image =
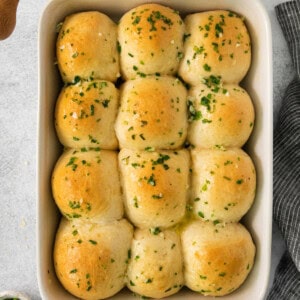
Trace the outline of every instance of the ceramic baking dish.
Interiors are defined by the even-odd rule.
[[[212,1],[202,0],[162,0],[158,1],[134,0],[121,1],[113,0],[51,0],[45,8],[41,16],[39,30],[39,115],[37,185],[37,254],[38,280],[42,299],[75,299],[72,295],[66,292],[57,279],[55,274],[52,257],[54,237],[60,217],[52,196],[50,184],[51,173],[54,165],[62,151],[62,147],[59,143],[55,132],[53,119],[55,103],[62,84],[55,61],[56,25],[63,20],[65,16],[75,12],[91,10],[98,10],[105,13],[117,21],[124,12],[140,4],[147,2],[155,2],[172,7],[180,12],[182,16],[194,12],[221,9],[231,10],[244,16],[252,40],[253,56],[251,68],[242,85],[250,94],[254,103],[256,114],[256,121],[253,133],[245,148],[254,161],[257,171],[257,193],[255,202],[251,210],[242,221],[250,231],[257,247],[257,253],[254,267],[246,281],[236,292],[222,298],[232,300],[263,299],[267,290],[270,267],[272,223],[272,82],[272,46],[270,24],[266,11],[258,0],[216,0]],[[206,298],[184,288],[180,293],[173,295],[171,299],[202,299]],[[137,299],[129,290],[125,289],[112,299]]]

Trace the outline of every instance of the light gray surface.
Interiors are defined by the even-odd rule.
[[[38,85],[37,66],[37,41],[38,21],[42,10],[47,0],[21,0],[18,8],[17,19],[17,25],[13,34],[9,39],[0,42],[0,136],[1,140],[0,147],[1,160],[0,167],[0,253],[0,292],[4,290],[18,290],[26,293],[33,299],[40,299],[37,282],[36,268],[36,159]],[[275,0],[263,0],[271,19],[273,36],[274,72],[274,123],[276,123],[279,108],[284,91],[294,74],[292,68],[290,56],[280,28],[275,17],[274,6],[283,1]],[[272,267],[270,276],[271,280],[279,259],[283,252],[284,246],[278,230],[275,226],[273,230]]]

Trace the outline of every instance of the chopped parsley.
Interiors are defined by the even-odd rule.
[[[69,161],[66,165],[67,166],[71,166],[72,170],[74,171],[76,170],[78,165],[76,164],[75,163],[76,159],[77,161],[77,157],[71,157]]]
[[[94,245],[97,245],[97,242],[93,240],[89,240],[90,243]]]
[[[211,70],[211,68],[208,64],[204,64],[203,67],[204,70],[208,72],[212,71]]]
[[[198,215],[199,217],[204,218],[204,213],[200,211],[199,210]]]
[[[152,186],[156,186],[156,181],[154,177],[154,174],[150,174],[152,175],[148,178],[147,183],[151,185]]]
[[[152,195],[152,198],[155,199],[162,199],[163,197],[164,196],[160,193],[161,194],[156,194]]]
[[[189,117],[189,121],[197,121],[201,119],[202,118],[202,114],[201,111],[197,111],[194,106],[194,103],[190,100],[187,101],[187,102]]]
[[[69,207],[73,209],[77,209],[81,207],[81,206],[79,201],[69,201]]]
[[[153,227],[155,228],[150,228],[149,230],[151,234],[156,235],[158,235],[161,231],[159,227]]]

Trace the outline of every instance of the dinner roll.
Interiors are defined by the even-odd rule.
[[[152,230],[146,229],[142,230],[138,228],[135,232],[131,250],[131,259],[128,266],[127,275],[127,287],[134,292],[147,297],[157,298],[161,298],[169,296],[179,291],[183,284],[182,258],[180,240],[179,236],[173,230],[160,231],[156,228]]]
[[[255,250],[255,246],[249,233],[242,224],[236,223],[228,224],[224,226],[214,225],[210,222],[195,221],[186,226],[182,233],[182,243],[184,262],[184,274],[186,286],[191,289],[207,296],[221,296],[231,293],[243,283],[251,270],[254,262]]]
[[[124,14],[120,21],[118,28],[118,38],[120,46],[120,53],[121,71],[124,79],[128,80],[137,77],[143,77],[147,75],[159,73],[163,75],[172,75],[176,73],[178,68],[179,62],[183,55],[183,46],[184,24],[177,11],[161,5],[152,3],[148,3],[137,7]]]
[[[120,108],[116,123],[116,132],[121,148],[137,149],[141,150],[148,149],[175,149],[179,147],[184,143],[187,132],[187,115],[186,102],[187,92],[181,81],[172,77],[154,77],[140,78],[125,82],[121,89],[120,103]]]
[[[55,123],[56,129],[60,142],[66,147],[74,148],[89,147],[100,147],[103,149],[117,149],[118,143],[115,133],[114,125],[117,114],[119,99],[118,91],[112,83],[105,81],[96,80],[91,82],[79,82],[74,85],[70,85],[63,88],[57,100],[55,115]]]
[[[245,76],[249,68],[251,61],[251,49],[249,33],[241,17],[229,11],[217,10],[188,15],[185,20],[186,28],[184,51],[185,55],[180,64],[179,71],[180,76],[189,84],[196,85],[202,82],[211,75],[220,76],[225,83],[239,83]]]
[[[60,211],[64,215],[69,219],[79,218],[84,219],[92,219],[95,221],[108,221],[121,218],[123,214],[123,207],[117,162],[117,153],[112,151],[104,150],[97,148],[89,149],[83,148],[77,150],[71,149],[63,153],[59,159],[54,169],[52,177],[52,188],[53,196]]]
[[[94,300],[107,298],[119,292],[125,286],[125,276],[132,238],[133,232],[132,226],[125,220],[118,221],[100,226],[94,223],[77,221],[68,221],[63,217],[57,232],[54,248],[54,264],[57,276],[60,281],[66,290],[75,296],[81,299]]]
[[[57,40],[57,49],[56,49],[58,65],[62,78],[66,82],[76,82],[78,78],[89,79],[102,79],[114,82],[120,76],[119,71],[119,59],[117,47],[117,25],[107,16],[99,12],[93,11],[88,12],[82,12],[67,16],[61,26]]]
[[[136,226],[141,228],[158,227],[169,227],[179,222],[184,217],[187,198],[189,166],[189,155],[188,150],[151,152],[122,149],[119,154],[119,161],[126,213],[131,222]]]
[[[242,88],[237,85],[229,84],[225,85],[221,85],[217,78],[213,80],[219,83],[211,86],[200,84],[190,90],[188,100],[189,111],[190,117],[189,116],[190,126],[188,132],[188,140],[192,145],[204,148],[211,148],[216,146],[229,147],[242,147],[248,139],[252,131],[254,122],[254,110],[252,102],[247,92]]]
[[[243,150],[237,148],[225,150],[218,149],[210,150],[199,150],[195,149],[191,151],[193,176],[192,177],[192,194],[191,203],[195,216],[203,220],[210,220],[216,223],[223,222],[237,222],[244,216],[251,206],[255,197],[256,185],[256,175],[255,168],[251,159]]]

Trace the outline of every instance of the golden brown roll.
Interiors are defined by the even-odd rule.
[[[77,150],[71,149],[62,154],[57,163],[54,169],[52,177],[52,192],[57,205],[63,215],[70,219],[78,218],[81,219],[91,219],[98,222],[109,221],[116,219],[120,219],[123,215],[123,207],[117,161],[117,153],[112,151],[104,150],[97,148],[89,149],[83,148]]]
[[[112,83],[105,81],[96,80],[89,82],[79,82],[74,85],[70,85],[63,88],[57,100],[55,115],[55,121],[56,129],[60,142],[66,147],[74,148],[91,147],[100,147],[103,149],[117,149],[118,143],[115,133],[114,124],[116,119],[119,101],[119,96],[118,91]]]
[[[128,266],[127,275],[127,287],[134,292],[147,297],[162,298],[172,295],[179,291],[183,284],[182,258],[180,240],[179,236],[172,229],[160,232],[157,228],[152,230],[146,229],[143,230],[137,229],[134,234],[134,238],[132,244],[131,255],[131,259]]]
[[[214,225],[210,222],[194,221],[183,230],[181,238],[183,251],[185,285],[191,289],[207,296],[220,296],[228,294],[237,289],[245,280],[252,268],[254,262],[255,250],[255,246],[249,233],[242,224],[236,223],[228,224],[224,226]]]
[[[122,75],[126,80],[138,77],[143,77],[150,74],[160,73],[162,75],[172,75],[176,73],[178,68],[179,62],[183,54],[183,46],[184,24],[179,15],[175,10],[161,5],[152,3],[139,6],[129,11],[121,18],[118,28],[118,38],[120,45],[120,58]]]
[[[255,115],[252,102],[247,92],[242,88],[237,85],[230,84],[224,85],[220,84],[217,78],[213,79],[218,83],[210,86],[202,84],[195,86],[189,91],[188,104],[190,116],[190,124],[188,132],[188,140],[192,145],[203,148],[211,148],[216,146],[220,146],[228,148],[233,147],[242,147],[248,139],[253,129]]]
[[[125,220],[117,221],[103,225],[88,222],[74,221],[68,221],[63,217],[57,232],[54,248],[54,264],[57,276],[60,281],[66,290],[75,296],[82,299],[92,300],[108,298],[121,290],[125,284],[125,276],[132,238],[133,232],[132,226]]]
[[[195,149],[191,151],[192,161],[192,192],[191,202],[195,216],[203,220],[210,220],[216,223],[229,222],[237,222],[244,216],[251,206],[255,197],[256,185],[256,175],[255,168],[251,159],[243,150],[236,148],[225,150],[218,149],[210,150],[199,150]]]
[[[186,30],[184,48],[184,57],[181,61],[179,69],[179,75],[188,83],[194,85],[201,83],[211,75],[220,76],[223,82],[228,83],[239,83],[245,76],[250,66],[251,60],[251,47],[249,34],[242,18],[232,12],[220,10],[190,14],[185,18]]]
[[[101,79],[114,82],[120,76],[119,69],[119,59],[117,47],[117,26],[107,15],[94,11],[78,13],[68,16],[64,20],[57,39],[56,51],[57,55],[58,65],[62,78],[66,82],[72,82],[76,81],[80,78],[88,80],[95,79]]]
[[[188,150],[151,152],[122,149],[119,155],[119,161],[126,213],[131,222],[136,226],[141,228],[158,227],[169,227],[179,222],[184,217],[187,198],[189,166],[189,155]]]
[[[119,142],[121,148],[125,148],[142,150],[147,149],[175,149],[179,147],[184,143],[187,132],[187,115],[186,102],[187,92],[181,81],[172,77],[162,77],[152,76],[154,77],[141,78],[128,81],[121,87],[120,103],[120,108],[116,123],[116,132]]]

